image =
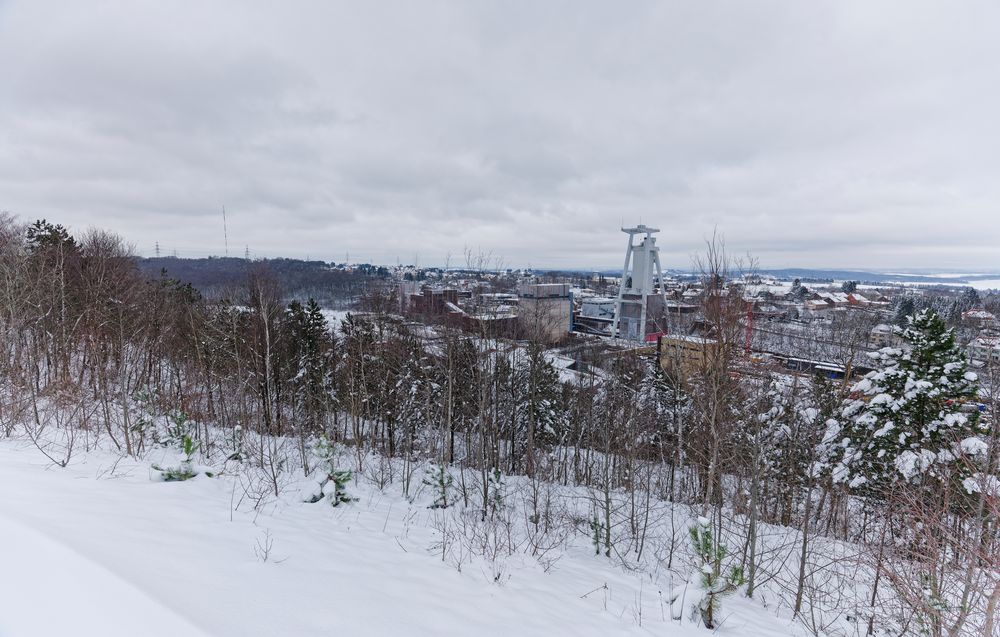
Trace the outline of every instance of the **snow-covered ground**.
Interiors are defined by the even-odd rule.
[[[361,478],[349,488],[358,501],[337,507],[300,502],[295,488],[257,512],[246,497],[256,489],[242,476],[199,477],[183,482],[157,482],[149,466],[157,457],[131,461],[103,451],[78,452],[66,468],[55,467],[31,446],[12,440],[0,440],[0,565],[0,637],[55,635],[95,636],[136,635],[234,636],[389,635],[666,635],[692,637],[711,633],[692,621],[672,622],[666,598],[676,576],[629,573],[581,543],[571,544],[548,569],[534,559],[508,559],[499,577],[487,562],[469,557],[459,564],[441,558],[442,524],[453,517],[403,498],[392,485],[382,492]],[[725,599],[720,634],[765,637],[800,633],[787,618],[777,617],[760,603],[736,596]]]
[[[974,280],[969,282],[968,285],[979,290],[1000,290],[1000,278],[995,279],[988,279]]]
[[[322,309],[321,312],[325,319],[327,320],[328,326],[334,333],[339,333],[339,329],[342,322],[346,319],[347,315],[353,313],[349,310],[342,310]]]
[[[125,637],[140,634],[151,637],[173,637],[177,635],[200,637],[206,634],[177,613],[169,609],[129,582],[39,531],[0,517],[0,561],[3,565],[3,575],[0,579],[0,635],[100,635],[104,637]]]

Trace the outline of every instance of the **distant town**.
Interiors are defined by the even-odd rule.
[[[918,310],[931,307],[954,328],[973,368],[1000,361],[1000,292],[985,287],[1000,280],[997,274],[872,273],[859,271],[789,270],[764,271],[727,261],[724,272],[708,272],[695,266],[688,271],[661,269],[656,227],[622,228],[625,269],[619,272],[543,271],[500,267],[500,260],[469,253],[463,266],[443,267],[333,263],[279,259],[257,261],[229,258],[190,259],[164,258],[142,260],[146,272],[162,271],[189,282],[210,295],[224,295],[241,284],[249,267],[265,267],[277,277],[289,298],[317,298],[334,318],[348,312],[386,311],[404,318],[415,328],[453,327],[471,334],[543,344],[564,374],[592,372],[622,353],[659,356],[660,365],[681,375],[722,343],[742,354],[736,359],[746,373],[821,374],[835,380],[858,377],[871,370],[868,354],[884,347],[900,346],[899,331]],[[723,299],[736,324],[732,334],[720,335],[718,320],[705,320],[713,297]]]

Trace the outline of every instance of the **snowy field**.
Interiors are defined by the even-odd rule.
[[[666,597],[677,575],[629,573],[579,542],[546,566],[533,559],[508,560],[497,578],[496,567],[470,557],[459,567],[442,560],[439,549],[445,516],[420,500],[408,502],[391,486],[382,492],[360,479],[349,487],[359,501],[334,508],[325,503],[303,504],[295,487],[258,513],[245,499],[244,476],[199,477],[183,482],[158,482],[150,466],[156,454],[138,462],[100,451],[78,452],[66,469],[53,466],[33,447],[9,439],[0,441],[0,480],[5,485],[0,510],[0,558],[5,574],[0,580],[0,637],[62,635],[111,637],[120,635],[253,636],[372,635],[669,635],[682,637],[712,634],[689,619],[671,621]],[[798,627],[761,604],[738,596],[727,597],[718,634],[761,636],[800,634]]]
[[[1000,278],[995,279],[986,279],[970,281],[968,285],[979,290],[1000,290]]]

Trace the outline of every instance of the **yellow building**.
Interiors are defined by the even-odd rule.
[[[658,355],[661,368],[675,378],[687,378],[710,363],[718,352],[718,340],[696,336],[684,335],[661,335],[658,341]]]

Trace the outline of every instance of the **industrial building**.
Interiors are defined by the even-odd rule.
[[[666,298],[662,283],[663,279],[658,249],[654,236],[659,230],[641,224],[633,228],[622,228],[622,232],[629,235],[619,292],[616,302],[616,313],[613,326],[613,333],[620,338],[642,342],[655,342],[657,336],[665,331]],[[636,235],[643,236],[638,243],[634,243]]]
[[[604,297],[590,297],[582,300],[581,305],[580,316],[586,318],[613,321],[615,315],[616,299]]]
[[[426,316],[437,316],[458,311],[459,291],[451,288],[436,289],[426,285],[418,287],[411,282],[405,282],[399,286],[400,311],[405,314],[416,314]]]
[[[659,362],[662,369],[673,377],[682,380],[687,378],[706,366],[718,352],[718,340],[691,335],[660,335],[657,340],[657,346]]]
[[[573,304],[569,284],[563,283],[546,284],[529,283],[518,286],[518,320],[522,329],[529,338],[551,344],[563,340],[572,328],[572,312]]]

